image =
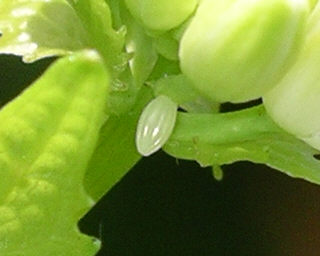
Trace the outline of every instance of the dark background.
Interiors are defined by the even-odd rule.
[[[265,166],[242,162],[223,167],[225,175],[223,181],[215,181],[211,174],[211,170],[200,168],[195,162],[179,161],[160,152],[150,157],[142,159],[83,219],[79,224],[81,231],[102,239],[103,247],[98,256],[190,256],[244,256],[248,255],[257,256],[320,256],[320,187],[301,180],[293,179]],[[2,105],[16,95],[45,69],[51,60],[44,60],[31,65],[24,65],[18,57],[0,56],[0,104]]]

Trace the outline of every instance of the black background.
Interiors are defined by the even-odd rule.
[[[101,238],[103,246],[99,256],[138,256],[142,255],[157,256],[207,256],[211,255],[224,256],[266,255],[275,256],[320,256],[320,187],[301,180],[293,179],[265,166],[242,162],[223,167],[225,176],[221,182],[213,180],[210,169],[200,168],[195,162],[179,161],[160,152],[150,157],[142,159],[81,221],[79,225],[82,232]],[[0,56],[0,104],[3,105],[43,72],[51,60],[44,60],[30,65],[22,64],[19,58],[10,56]]]

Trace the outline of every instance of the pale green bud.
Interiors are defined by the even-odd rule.
[[[125,0],[126,5],[133,16],[138,20],[147,28],[151,30],[169,30],[180,25],[192,14],[195,9],[197,5],[199,0]]]
[[[320,150],[320,4],[318,4],[309,21],[309,25],[307,39],[299,58],[295,64],[277,86],[269,92],[263,98],[264,103],[268,113],[278,125],[290,133],[303,140],[319,150]]]
[[[307,0],[213,0],[203,0],[200,5],[190,25],[186,30],[181,41],[179,54],[182,72],[193,81],[195,87],[206,96],[218,102],[243,102],[261,97],[267,91],[282,77],[299,52],[304,33],[306,19],[309,9],[309,4]]]

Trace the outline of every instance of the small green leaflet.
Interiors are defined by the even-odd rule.
[[[171,155],[181,159],[196,160],[203,166],[230,164],[237,161],[248,160],[257,163],[262,163],[279,170],[290,176],[297,178],[301,178],[320,185],[320,161],[313,156],[320,154],[320,152],[312,148],[305,143],[288,134],[276,126],[266,114],[263,106],[259,106],[250,109],[222,114],[192,114],[180,113],[177,118],[176,126],[169,140],[163,149]]]
[[[36,1],[22,0],[0,0],[0,32],[2,35],[0,38],[0,53],[11,54],[23,56],[24,61],[31,62],[44,57],[58,55],[65,55],[77,50],[87,48],[88,44],[88,36],[82,25],[80,20],[70,5],[64,0],[40,0]]]
[[[0,113],[0,172],[1,176],[0,189],[0,256],[51,256],[55,255],[64,256],[93,256],[99,248],[99,242],[80,233],[77,227],[77,222],[95,202],[84,191],[83,180],[87,164],[94,150],[98,137],[99,129],[106,118],[104,111],[107,98],[109,79],[103,61],[95,51],[85,51],[59,60],[48,69],[44,75],[15,99],[3,108]]]

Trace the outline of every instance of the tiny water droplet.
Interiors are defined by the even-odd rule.
[[[223,179],[224,174],[222,169],[219,165],[215,165],[213,166],[212,167],[212,174],[215,180],[220,181]]]

